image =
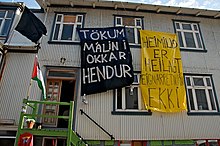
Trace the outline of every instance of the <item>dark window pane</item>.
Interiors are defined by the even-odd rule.
[[[204,86],[203,78],[193,78],[194,84],[196,86]]]
[[[2,51],[1,53],[0,51],[0,63],[2,63],[3,55]]]
[[[186,77],[187,86],[191,86],[190,78],[188,77]]]
[[[76,17],[78,18],[77,22],[82,22],[82,16],[81,16]]]
[[[80,39],[78,33],[75,33],[75,40],[73,41],[80,41]],[[77,28],[81,28],[81,25],[77,25]]]
[[[178,32],[179,45],[180,47],[184,47],[183,44],[182,35],[181,37],[181,32]]]
[[[141,26],[141,20],[137,19],[136,22],[136,26]]]
[[[45,137],[44,142],[44,146],[53,146],[54,144],[55,142],[56,144],[56,139],[51,139],[47,138],[47,140]]]
[[[63,26],[62,37],[61,35],[61,40],[72,40],[73,26],[74,25],[70,25],[64,24]]]
[[[4,25],[2,30],[1,35],[5,35],[3,36],[7,35],[8,31],[9,31],[9,27],[11,23],[11,19],[6,19],[4,24],[2,25]]]
[[[0,19],[0,28],[2,24],[2,20]],[[0,30],[1,31],[1,30]],[[0,32],[1,33],[1,32]]]
[[[116,94],[117,98],[117,109],[122,109],[122,88],[118,89],[117,90],[117,96]]]
[[[60,14],[57,18],[57,22],[61,22],[62,16]]]
[[[129,43],[135,43],[134,34],[134,28],[127,28],[126,26],[126,32],[127,38]]]
[[[138,28],[137,27],[137,31],[138,43],[139,45],[141,43],[140,36],[140,30],[142,29]]]
[[[189,100],[190,104],[189,102],[191,110],[195,110],[195,108],[193,98],[192,89],[188,89],[188,94],[189,98],[188,96]]]
[[[192,30],[191,25],[189,24],[182,24],[183,29],[186,30]]]
[[[3,146],[14,146],[15,139],[13,138],[1,138],[0,140],[0,144]]]
[[[196,97],[198,106],[198,110],[208,110],[208,107],[207,101],[206,97],[207,99],[205,92],[205,90],[201,89],[196,89],[195,91],[196,93]]]
[[[198,33],[196,33],[196,36],[199,49],[200,48],[202,48],[201,41]]]
[[[60,24],[57,24],[55,28],[55,30],[53,40],[58,40],[58,36],[60,27]]]
[[[119,18],[116,18],[116,23],[117,25],[121,25],[122,24],[121,20],[123,19]]]
[[[70,77],[74,78],[75,76],[75,72],[60,72],[54,71],[50,71],[48,75],[50,77]]]
[[[180,27],[179,23],[176,23],[176,28],[179,29],[180,29]]]
[[[196,47],[194,39],[193,34],[188,32],[184,32],[185,39],[187,47],[190,47],[195,48]]]
[[[134,83],[138,83],[138,76],[136,75],[134,75]]]
[[[211,83],[210,78],[206,78],[207,86],[211,86]]]
[[[212,109],[212,110],[216,110],[216,106],[214,100],[213,94],[212,90],[208,90],[211,103]]]
[[[6,11],[0,11],[0,18],[4,18],[5,14]]]
[[[193,25],[195,31],[198,31],[198,29],[197,25]]]
[[[13,11],[8,11],[6,18],[12,18],[13,14]]]
[[[127,87],[125,88],[126,92],[125,90],[126,93],[125,94],[126,98],[125,96],[126,100],[126,109],[138,109],[138,88],[136,87],[133,88],[133,94],[132,92],[130,88],[131,87]]]

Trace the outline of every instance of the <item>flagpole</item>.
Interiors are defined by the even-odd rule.
[[[32,85],[32,80],[33,82],[32,78],[34,69],[33,67],[31,75],[31,79],[29,83],[29,86],[27,92],[27,101],[29,99]],[[35,58],[34,60],[34,65],[35,63]],[[37,55],[36,53],[35,57]]]
[[[31,78],[29,85],[27,93],[27,101],[29,99],[31,90],[32,84],[32,80]]]
[[[29,100],[31,90],[32,84],[32,80],[31,78],[27,92],[27,96],[26,99]],[[27,107],[27,105],[26,104],[22,106],[22,112],[25,113],[26,113]]]

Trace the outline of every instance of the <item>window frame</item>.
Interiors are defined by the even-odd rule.
[[[121,97],[122,95],[122,101],[121,105],[122,107],[121,109],[117,109],[117,100],[118,102],[117,91],[119,89],[114,89],[113,92],[114,96],[113,97],[113,109],[112,114],[115,115],[149,115],[153,114],[148,110],[142,108],[144,108],[143,101],[141,94],[140,85],[139,87],[140,79],[140,73],[134,73],[134,76],[138,77],[137,78],[137,82],[135,81],[129,86],[128,86],[121,88],[122,93]],[[127,87],[132,88],[137,88],[138,95],[137,99],[138,97],[138,109],[126,109],[126,98],[125,93],[126,95],[126,89]]]
[[[213,80],[212,75],[208,74],[184,74],[185,85],[186,89],[187,101],[188,111],[188,115],[211,115],[220,114],[219,108],[219,104],[217,99],[217,95],[215,89],[214,83]],[[194,91],[199,89],[200,90],[205,90],[205,95],[208,108],[208,110],[201,110],[198,108],[198,104],[196,95],[196,91]],[[202,80],[204,84],[203,86],[197,85],[195,85],[193,79],[195,79],[195,78],[199,79],[203,79]],[[189,91],[190,89],[192,93],[192,97],[194,109],[191,109],[191,105],[190,100],[191,102],[189,95]],[[212,107],[211,102],[214,102],[215,109],[211,109]],[[188,79],[189,77],[190,85],[188,85],[187,81],[187,77]],[[212,92],[212,97],[208,94],[210,94],[209,91],[210,89]],[[210,83],[210,85],[207,84],[207,79],[209,79]],[[212,98],[214,99],[211,99]]]
[[[114,18],[114,26],[117,27],[125,27],[125,29],[128,28],[133,28],[134,30],[134,43],[127,42],[129,43],[129,45],[135,46],[139,46],[141,45],[140,42],[137,41],[140,41],[140,36],[138,36],[138,31],[139,29],[142,30],[144,29],[143,20],[144,17],[139,16],[135,16],[119,15],[115,15]],[[133,18],[134,20],[134,24],[136,25],[131,25],[127,26],[123,24],[123,18],[127,18],[125,17],[129,18]],[[120,20],[120,22],[121,23],[117,24],[118,21],[116,20]],[[140,22],[139,26],[137,20],[138,22],[138,19]]]
[[[5,11],[6,13],[5,14],[3,19],[3,17],[1,18],[0,19],[1,20],[3,20],[1,24],[0,23],[0,39],[3,38],[7,38],[9,34],[14,20],[15,12],[16,8],[14,7],[4,7],[6,8],[2,7],[4,8],[0,8],[0,11]],[[3,27],[5,23],[6,18],[7,19],[8,21],[10,19],[11,20],[9,25],[8,28],[8,29],[5,35],[3,35],[1,34],[2,32]],[[13,12],[12,13],[11,17],[9,18],[7,18],[6,17],[9,11]]]
[[[55,12],[54,20],[52,29],[51,34],[50,41],[47,42],[50,44],[57,44],[55,43],[64,44],[80,44],[80,40],[76,40],[77,32],[77,25],[81,25],[81,29],[82,28],[84,27],[85,17],[85,13],[69,13]],[[61,38],[62,36],[62,31],[64,27],[62,26],[65,24],[69,24],[73,25],[72,39],[70,40],[65,40]],[[74,23],[67,23],[67,22],[65,23],[63,22],[64,18],[65,15],[69,15],[76,16],[76,19]],[[54,39],[54,35],[56,34],[56,25],[59,24],[60,26],[60,28],[58,30],[58,34],[57,39]],[[58,21],[58,18],[60,15],[61,19],[59,23]],[[77,22],[79,18],[80,16],[81,18],[81,22]]]
[[[182,33],[181,34],[181,38],[183,45],[184,46],[179,46],[182,51],[192,51],[207,52],[207,50],[206,50],[202,34],[200,27],[199,22],[194,21],[180,20],[173,20],[174,30],[178,37],[179,37],[178,32]],[[194,39],[193,38],[195,45],[195,47],[187,47],[186,39],[185,38],[185,34],[183,34],[187,32],[192,34]],[[183,29],[183,25],[186,24],[184,25],[189,25],[191,26],[191,30]],[[199,37],[200,43],[200,45],[199,45],[199,41],[197,40]],[[180,28],[177,27],[177,25],[178,23]],[[196,26],[197,30],[193,27]],[[198,38],[197,38],[196,34],[198,34]],[[179,44],[181,44],[180,41],[179,39]],[[201,45],[201,48],[199,47]]]
[[[5,61],[6,57],[5,59],[5,54],[3,50],[0,50],[0,80],[1,80],[3,72],[5,65]]]

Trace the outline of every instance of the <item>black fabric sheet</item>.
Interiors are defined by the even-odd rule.
[[[78,29],[78,33],[81,41],[81,95],[87,95],[96,93],[105,92],[105,91],[122,87],[132,84],[134,76],[133,73],[132,58],[124,27],[112,27],[108,28],[88,28]]]
[[[26,6],[25,5],[24,10],[18,24],[15,29],[16,30],[33,42],[37,44],[38,40],[42,37],[43,33],[45,36],[47,32],[47,30],[45,26]]]

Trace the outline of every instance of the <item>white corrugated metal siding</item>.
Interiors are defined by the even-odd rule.
[[[14,119],[18,124],[18,121],[22,105],[22,100],[27,97],[27,93],[28,89],[31,79],[32,70],[33,68],[34,54],[11,53],[10,53],[8,53],[6,57],[6,63],[0,84],[0,114],[0,119]],[[31,94],[30,99],[35,99],[39,97],[39,96],[38,92],[34,91],[35,90],[34,86],[35,86],[34,82],[31,89]]]
[[[92,96],[87,96],[88,104],[86,105],[81,102],[81,100],[78,100],[78,105],[77,114],[79,109],[82,109],[106,130],[117,139],[126,140],[159,140],[182,139],[216,138],[220,137],[220,131],[219,126],[220,120],[220,116],[188,116],[186,112],[170,114],[162,113],[154,113],[150,116],[138,115],[133,116],[131,115],[112,115],[110,111],[113,111],[113,92],[108,92],[106,93],[99,94]],[[104,27],[112,23],[112,18],[113,14],[128,14],[131,16],[144,16],[144,28],[156,31],[160,31],[174,33],[174,29],[172,19],[176,19],[196,21],[200,21],[200,25],[205,45],[208,51],[207,53],[189,52],[181,52],[183,62],[184,72],[191,73],[218,73],[220,68],[218,64],[219,60],[219,53],[216,40],[220,39],[219,32],[220,28],[215,25],[219,25],[219,20],[200,18],[175,16],[162,14],[152,14],[132,12],[116,11],[109,12],[109,10],[100,12],[98,9],[96,14],[102,14],[102,17],[96,17],[97,22],[103,21],[101,26]],[[89,139],[111,139],[109,137],[83,115],[78,114],[77,119],[76,131],[84,138]],[[135,71],[140,71],[140,48],[130,48],[133,56],[133,63]],[[94,20],[89,20],[94,18],[93,9],[92,12],[88,11],[86,15],[86,22],[86,26],[93,27]],[[219,89],[220,84],[215,78],[220,78],[219,74],[212,75],[217,89]],[[98,27],[100,23],[96,23],[96,27]],[[104,16],[110,19],[105,19]],[[217,95],[219,95],[218,90]]]
[[[161,139],[165,140],[176,139],[192,139],[207,138],[214,139],[220,137],[220,116],[188,116],[186,112],[170,114],[162,113],[152,113],[152,115],[112,115],[113,107],[113,91],[104,92],[104,93],[87,96],[88,104],[81,103],[81,97],[78,95],[77,107],[76,111],[77,115],[76,120],[76,131],[85,139],[109,140],[111,138],[107,135],[86,117],[80,114],[80,109],[82,109],[107,131],[117,139],[124,140],[154,140]],[[85,12],[85,27],[105,27],[114,26],[113,14],[136,16],[143,16],[144,24],[144,28],[150,30],[174,33],[172,19],[195,21],[200,21],[200,25],[207,53],[189,52],[181,52],[183,62],[184,72],[191,73],[213,73],[213,77],[218,98],[220,95],[220,65],[219,67],[220,57],[219,53],[220,39],[220,20],[207,19],[205,18],[159,14],[114,10],[74,8],[53,8],[51,7],[47,16],[46,24],[48,32],[48,35],[43,37],[41,44],[41,48],[38,55],[41,66],[47,65],[58,66],[63,66],[80,67],[80,45],[66,44],[48,44],[50,38],[55,12]],[[0,99],[1,104],[0,109],[0,117],[7,118],[17,119],[19,114],[16,112],[20,110],[22,98],[25,97],[33,65],[33,54],[26,54],[12,53],[7,55],[7,62],[1,82]],[[140,71],[140,48],[130,48],[133,56],[133,62],[135,71]],[[16,102],[16,106],[11,107],[7,106],[12,100]],[[60,64],[60,58],[62,57],[66,58],[65,64]],[[19,75],[18,82],[14,83],[14,81]],[[41,95],[36,90],[37,94],[36,97]],[[218,102],[220,103],[219,97]]]

